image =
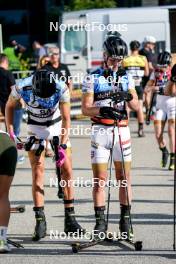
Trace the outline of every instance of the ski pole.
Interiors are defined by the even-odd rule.
[[[122,157],[122,171],[123,179],[127,182],[127,186],[125,186],[126,195],[127,201],[129,212],[129,216],[131,231],[133,235],[133,229],[131,216],[130,203],[129,198],[128,187],[128,183],[126,175],[125,166],[124,156],[123,154],[122,141],[121,137],[120,130],[119,122],[117,121],[116,121],[118,129],[119,141],[120,148]]]
[[[176,155],[175,153],[174,166],[174,211],[173,226],[173,230],[174,232],[173,237],[173,249],[175,252],[176,248]]]
[[[111,184],[112,172],[112,168],[113,152],[114,145],[115,135],[115,125],[114,123],[113,133],[112,148],[111,146],[110,153],[110,174],[109,179],[108,192],[108,196],[107,211],[107,221],[106,228],[108,231],[109,217],[110,201],[111,193],[110,195],[111,188]]]

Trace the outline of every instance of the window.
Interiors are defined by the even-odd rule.
[[[64,42],[64,47],[66,51],[79,52],[81,52],[86,46],[86,32],[82,30],[78,31],[73,31],[73,29],[70,29],[65,31]]]

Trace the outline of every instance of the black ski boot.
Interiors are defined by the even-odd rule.
[[[161,152],[162,150],[162,159],[161,164],[162,168],[165,168],[167,164],[169,156],[169,153],[166,147],[166,146],[162,148],[160,147]]]
[[[144,137],[145,135],[144,134],[143,127],[143,123],[139,123],[138,126],[138,137]]]
[[[34,241],[39,241],[40,239],[45,237],[46,235],[46,231],[47,227],[46,222],[44,211],[44,207],[34,207],[33,209],[35,213],[36,223],[35,229],[32,239]]]
[[[169,169],[170,170],[174,170],[175,162],[175,154],[174,153],[170,153],[170,162],[168,170]]]
[[[107,231],[107,223],[106,225],[104,210],[105,212],[105,206],[100,206],[102,207],[95,207],[95,212],[96,224],[94,228],[94,239],[100,240],[105,238],[105,237],[104,233],[105,235]]]
[[[121,205],[121,215],[120,219],[119,226],[121,237],[122,239],[131,240],[133,239],[133,233],[131,229],[130,216],[130,214],[131,206],[123,205]]]
[[[77,233],[79,237],[80,236],[84,234],[86,230],[81,227],[78,223],[75,217],[74,207],[69,207],[71,208],[65,208],[65,216],[64,227],[64,231],[67,235],[70,234]]]

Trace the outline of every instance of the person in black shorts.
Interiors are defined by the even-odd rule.
[[[143,126],[144,122],[143,105],[143,94],[142,79],[144,76],[148,76],[149,72],[149,69],[147,60],[145,56],[139,54],[140,43],[136,40],[132,41],[131,40],[130,46],[131,54],[125,58],[124,59],[122,63],[123,66],[127,72],[128,73],[133,77],[135,85],[135,89],[137,93],[139,102],[139,107],[137,111],[138,125],[138,134],[139,138],[144,136]]]
[[[5,106],[8,99],[9,95],[11,91],[11,87],[15,84],[15,80],[12,74],[8,69],[9,65],[8,57],[5,54],[1,53],[0,56],[0,111],[4,117],[5,115]]]
[[[9,191],[15,172],[17,159],[17,150],[15,144],[10,138],[7,134],[0,130],[0,253],[5,253],[11,251],[11,250],[8,243],[7,242],[7,231],[10,215]]]

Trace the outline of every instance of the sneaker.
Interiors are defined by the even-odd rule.
[[[0,242],[0,253],[7,253],[11,251],[10,245],[8,244],[7,240],[1,239]]]
[[[18,160],[17,163],[19,164],[23,164],[25,159],[26,158],[22,155],[20,156],[18,156]]]

